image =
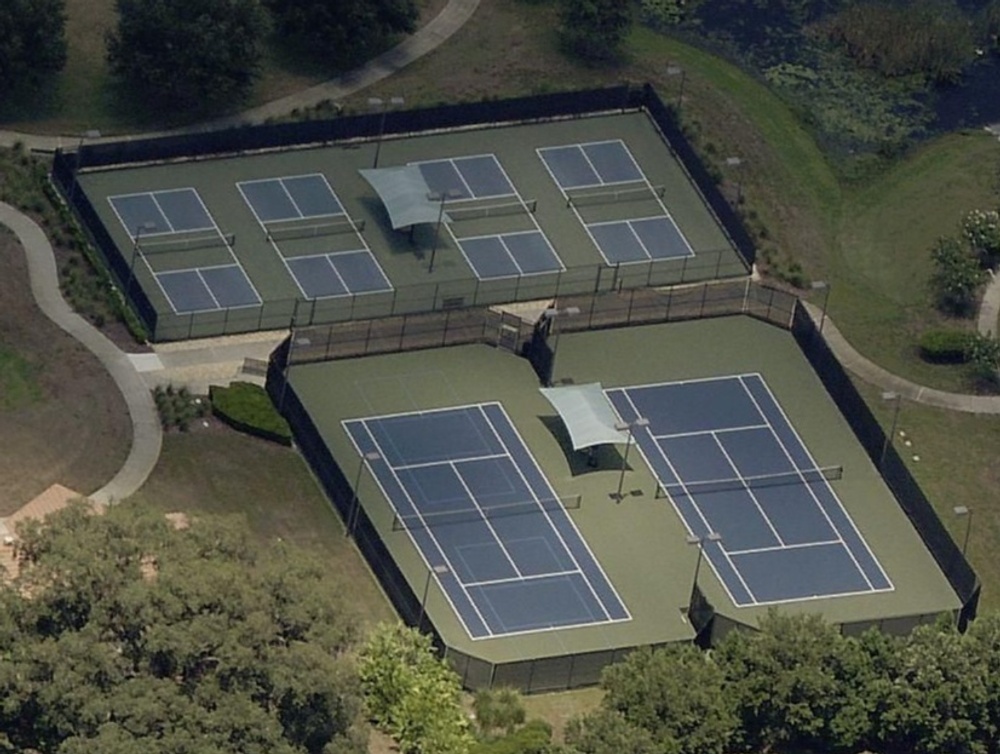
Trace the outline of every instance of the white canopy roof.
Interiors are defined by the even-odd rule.
[[[452,222],[446,213],[441,215],[441,202],[430,198],[431,191],[417,165],[373,169],[363,169],[358,172],[373,188],[381,199],[389,215],[394,230],[422,223],[437,223],[440,215],[443,222]]]
[[[600,383],[543,388],[539,389],[560,415],[570,435],[574,450],[579,450],[602,444],[626,444],[629,438],[628,432],[616,429],[619,420],[604,393]]]

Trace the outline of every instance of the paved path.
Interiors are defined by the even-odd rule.
[[[890,373],[857,352],[844,337],[828,315],[823,324],[823,336],[841,363],[850,371],[867,382],[888,391],[894,392],[909,400],[928,405],[946,409],[979,414],[1000,414],[1000,396],[982,396],[952,393],[922,386]],[[809,314],[818,325],[821,319],[821,310],[813,304],[804,303]]]
[[[79,341],[98,358],[117,384],[127,404],[133,427],[132,447],[122,469],[103,487],[87,496],[96,502],[106,504],[129,497],[145,482],[158,460],[162,442],[162,431],[151,393],[127,355],[85,320],[73,311],[63,298],[59,286],[55,257],[51,245],[41,228],[31,219],[8,204],[0,202],[0,222],[10,228],[18,238],[26,254],[32,293],[41,311],[59,327]]]
[[[977,320],[977,331],[984,336],[996,336],[998,317],[1000,313],[1000,277],[991,270],[989,274],[990,278],[981,302]]]
[[[293,110],[314,106],[326,100],[336,101],[386,78],[417,59],[432,51],[459,30],[472,17],[481,0],[450,0],[439,14],[427,24],[389,50],[359,67],[317,86],[303,90],[239,114],[169,131],[138,134],[135,138],[213,130],[263,122],[270,118],[285,116]],[[19,141],[30,149],[40,151],[53,151],[58,148],[76,148],[80,136],[44,136],[18,132],[0,130],[0,146],[10,146]],[[111,141],[129,137],[119,135],[89,140],[87,142]]]

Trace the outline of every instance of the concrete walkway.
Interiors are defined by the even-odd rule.
[[[0,222],[12,230],[25,250],[33,296],[42,312],[59,327],[80,342],[98,358],[117,384],[126,402],[133,426],[132,446],[124,465],[105,487],[87,495],[96,503],[107,504],[129,497],[143,484],[157,463],[162,443],[162,431],[151,393],[127,355],[84,319],[74,312],[62,297],[53,250],[45,234],[35,222],[8,204],[0,202]]]
[[[478,7],[481,0],[450,0],[437,16],[390,50],[358,67],[324,83],[295,93],[239,114],[177,129],[126,136],[120,135],[88,139],[88,143],[206,131],[259,123],[271,118],[285,116],[293,110],[311,107],[325,101],[336,101],[382,80],[435,49],[456,32],[470,19]],[[0,146],[13,146],[17,141],[34,151],[51,152],[58,148],[76,148],[80,135],[60,136],[45,136],[13,131],[0,130]]]
[[[982,396],[952,393],[922,386],[891,373],[864,357],[847,341],[828,315],[823,324],[823,337],[844,367],[862,379],[886,391],[892,391],[909,400],[940,408],[978,414],[1000,414],[1000,396]],[[803,302],[814,322],[819,325],[821,318],[821,310],[813,304]]]
[[[991,270],[989,273],[990,277],[988,284],[983,294],[977,320],[977,331],[982,335],[990,337],[997,335],[997,325],[1000,314],[1000,277]]]

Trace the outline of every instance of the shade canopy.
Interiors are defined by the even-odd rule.
[[[604,393],[600,382],[590,384],[540,388],[541,392],[558,412],[569,433],[574,450],[580,450],[603,444],[626,444],[630,438],[628,432],[615,428],[620,422]]]
[[[444,222],[451,222],[446,212],[442,214],[442,206],[439,200],[431,198],[432,192],[418,166],[402,166],[373,169],[363,169],[358,172],[369,183],[379,196],[387,210],[394,230],[422,223],[437,223],[439,218]]]

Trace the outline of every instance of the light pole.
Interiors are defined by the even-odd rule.
[[[973,510],[965,506],[955,506],[953,509],[954,514],[959,518],[964,517],[966,518],[966,527],[961,551],[963,557],[965,559],[971,531]]]
[[[359,491],[359,487],[365,462],[373,462],[381,459],[380,453],[372,451],[363,454],[359,461],[359,465],[357,471],[354,485],[352,489],[352,500],[348,515],[347,525],[345,531],[345,537],[353,537],[360,506]]]
[[[456,189],[450,189],[442,192],[431,192],[426,196],[430,201],[439,201],[439,210],[434,237],[428,270],[429,273],[433,272],[436,254],[439,243],[440,231],[443,220],[446,202],[450,199],[456,198],[462,195]]]
[[[553,381],[555,369],[555,364],[559,335],[559,330],[557,323],[559,318],[565,316],[575,316],[581,313],[580,307],[570,306],[562,309],[556,308],[552,308],[546,309],[543,313],[543,317],[549,324],[552,336],[551,356],[546,386],[552,387]]]
[[[622,491],[627,465],[630,446],[631,446],[635,429],[648,426],[650,422],[647,418],[642,417],[638,417],[631,422],[620,422],[615,424],[615,429],[628,432],[625,451],[623,457],[617,490],[614,496],[619,503],[622,499]]]
[[[737,156],[732,156],[725,159],[725,164],[729,167],[734,168],[737,175],[736,186],[737,184],[737,193],[735,203],[737,210],[742,202],[742,171],[740,168],[744,161],[743,159]]]
[[[722,538],[719,533],[712,531],[702,537],[692,535],[687,538],[686,542],[690,545],[696,545],[698,549],[692,587],[691,596],[689,603],[689,613],[690,611],[690,606],[694,604],[695,597],[698,589],[698,581],[700,569],[704,553],[704,544],[706,541],[711,542],[719,542]]]
[[[131,258],[129,268],[129,273],[124,293],[126,301],[128,300],[134,276],[135,261],[140,249],[140,239],[144,232],[154,230],[156,227],[155,223],[148,221],[137,226],[133,238],[133,242]]]
[[[383,137],[387,113],[390,106],[395,107],[402,106],[405,102],[404,97],[392,97],[387,101],[377,97],[368,98],[368,105],[373,108],[379,108],[381,112],[377,137],[375,154],[373,164],[373,169],[377,168],[379,159],[381,142]]]
[[[76,151],[73,178],[70,188],[69,203],[72,205],[78,183],[78,177],[80,169],[82,165],[82,149],[86,140],[100,138],[102,134],[99,130],[88,130],[80,135],[78,146]]]
[[[666,69],[667,76],[672,76],[681,75],[679,93],[677,99],[677,109],[679,114],[682,108],[682,107],[686,78],[686,71],[681,66],[674,64],[669,64]]]
[[[437,565],[428,570],[420,605],[420,609],[416,626],[418,630],[422,624],[426,609],[426,605],[432,576],[436,574],[440,576],[449,572],[448,566],[443,565]]]
[[[881,394],[882,400],[894,402],[893,416],[889,433],[885,437],[879,463],[879,470],[883,468],[888,449],[894,438],[899,416],[901,404],[901,395],[893,391],[886,391]]]
[[[831,287],[827,281],[818,280],[812,282],[810,287],[814,290],[820,290],[824,291],[821,313],[821,317],[819,329],[819,333],[822,334],[827,314],[827,308]]]

